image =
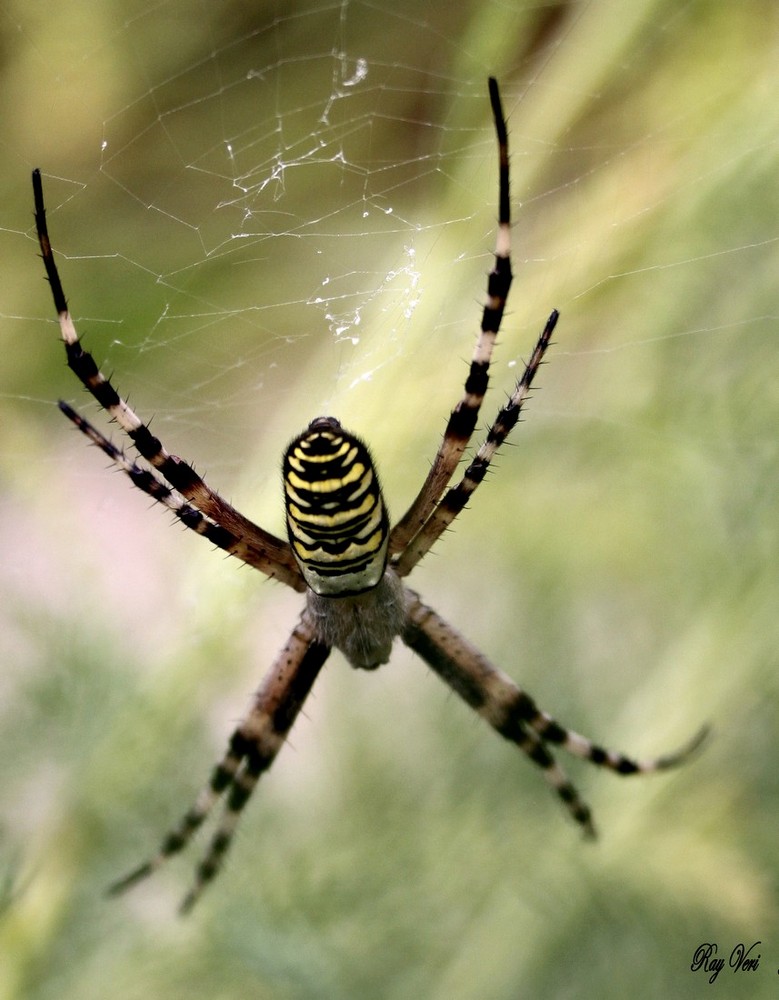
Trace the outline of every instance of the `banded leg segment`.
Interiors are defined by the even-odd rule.
[[[227,528],[215,523],[194,506],[186,501],[178,492],[165,484],[149,469],[143,468],[131,460],[88,421],[65,402],[59,401],[60,409],[89,440],[103,451],[120,470],[127,475],[133,485],[164,506],[187,528],[200,535],[228,554],[251,566],[277,578],[299,592],[305,591],[305,585],[300,573],[292,574],[283,568],[271,571],[265,551],[257,548],[252,538],[236,535]]]
[[[407,576],[464,508],[473,493],[484,479],[496,452],[506,439],[518,421],[534,379],[549,346],[559,315],[555,309],[550,316],[538,340],[524,371],[506,405],[502,407],[489,431],[486,439],[468,466],[460,482],[449,489],[417,533],[409,542],[406,548],[393,562],[393,567],[400,577]]]
[[[59,321],[62,338],[65,344],[68,365],[86,388],[131,439],[140,453],[184,498],[235,535],[250,538],[254,547],[266,555],[264,572],[279,579],[287,569],[295,574],[297,569],[288,544],[250,521],[212,490],[187,462],[168,452],[160,441],[121,397],[100,370],[91,354],[83,350],[69,310],[54,258],[49,237],[40,171],[36,169],[32,174],[37,232],[42,256]]]
[[[562,800],[570,813],[589,836],[595,833],[590,811],[551,754],[546,744],[554,744],[576,756],[621,775],[648,773],[676,766],[686,761],[701,744],[707,732],[703,729],[684,748],[673,754],[639,762],[603,747],[564,727],[537,706],[533,699],[502,672],[497,669],[469,642],[408,589],[408,624],[403,635],[404,642],[424,659],[428,665],[500,734],[515,744],[541,769],[545,778]]]
[[[219,799],[225,797],[224,811],[205,853],[197,868],[194,884],[182,903],[182,913],[191,909],[205,887],[215,876],[231,843],[242,811],[262,774],[270,768],[285,740],[330,651],[329,647],[315,641],[313,628],[305,612],[298,625],[279,654],[256,695],[250,713],[231,736],[226,753],[214,769],[208,782],[177,826],[166,835],[156,855],[110,887],[110,894],[121,893],[157,870],[168,858],[184,849],[208,816]]]
[[[401,552],[427,519],[449,482],[471,438],[488,385],[491,358],[512,280],[510,256],[511,238],[508,142],[507,130],[496,79],[489,78],[489,91],[498,144],[499,158],[499,215],[494,268],[488,277],[488,290],[479,334],[464,387],[464,394],[450,415],[443,438],[423,486],[408,510],[391,532],[389,547],[390,554]]]

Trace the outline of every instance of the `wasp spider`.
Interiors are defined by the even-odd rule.
[[[287,448],[282,467],[289,542],[276,537],[243,516],[209,487],[190,465],[170,453],[119,395],[81,344],[68,309],[48,236],[40,171],[33,172],[37,232],[70,368],[130,439],[146,465],[130,458],[63,401],[58,404],[67,417],[125,473],[134,485],[169,510],[186,526],[222,550],[305,595],[305,609],[194,804],[163,840],[156,854],[110,888],[115,894],[138,882],[184,848],[221,797],[225,807],[181,910],[189,910],[219,869],[243,809],[261,775],[271,766],[332,648],[338,648],[354,668],[372,670],[389,660],[393,641],[399,637],[502,736],[515,744],[539,769],[576,822],[590,835],[595,834],[590,811],[551,754],[550,744],[621,775],[659,771],[682,763],[701,742],[703,731],[678,753],[638,762],[600,746],[560,725],[403,583],[405,579],[461,511],[484,478],[495,453],[516,424],[559,317],[552,311],[518,383],[456,485],[449,485],[474,430],[487,387],[489,364],[511,284],[508,138],[497,83],[490,78],[489,91],[499,150],[499,219],[494,268],[490,275],[482,322],[462,396],[450,416],[436,456],[419,493],[401,520],[391,528],[373,460],[365,445],[330,416],[318,416]]]

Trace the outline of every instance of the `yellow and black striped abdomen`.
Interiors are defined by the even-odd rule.
[[[343,596],[359,593],[378,585],[386,567],[389,524],[376,472],[366,445],[343,429],[338,421],[330,417],[318,417],[290,445],[284,457],[283,474],[289,540],[307,584],[315,593],[325,596]]]

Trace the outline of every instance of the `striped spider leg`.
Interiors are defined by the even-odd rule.
[[[181,909],[189,910],[220,868],[243,809],[261,775],[271,766],[332,648],[338,648],[354,668],[372,670],[389,661],[394,640],[399,637],[501,735],[516,745],[535,764],[585,833],[594,833],[590,811],[553,757],[549,744],[621,775],[662,770],[683,763],[702,742],[704,731],[676,754],[637,762],[601,747],[560,725],[403,583],[484,480],[495,453],[517,423],[558,321],[557,310],[551,313],[519,381],[456,485],[449,485],[473,433],[488,384],[489,367],[511,282],[508,137],[496,81],[490,78],[489,90],[499,149],[499,213],[497,246],[481,326],[462,397],[452,412],[428,476],[405,515],[392,529],[369,448],[331,416],[316,417],[289,445],[282,460],[288,543],[253,523],[214,492],[188,463],[169,453],[102,374],[92,356],[83,350],[71,319],[49,241],[40,173],[33,172],[37,232],[70,368],[132,441],[145,465],[133,460],[65,402],[59,404],[64,414],[141,490],[171,512],[182,524],[227,553],[306,596],[305,609],[194,804],[163,839],[155,855],[110,887],[120,893],[158,869],[164,861],[184,848],[221,798],[224,808]]]
[[[157,870],[165,860],[182,850],[206,819],[220,797],[225,796],[224,813],[205,855],[196,870],[195,883],[182,901],[181,912],[187,912],[193,906],[206,884],[214,877],[229,846],[241,812],[261,775],[271,766],[330,652],[330,647],[317,640],[307,609],[268,672],[252,703],[249,713],[231,735],[225,755],[214,768],[208,783],[177,826],[166,835],[156,855],[108,888],[111,895],[122,892]],[[165,507],[186,527],[204,537],[217,547],[256,568],[263,569],[252,542],[215,523],[163,482],[151,471],[132,461],[99,431],[65,402],[60,401],[60,409],[140,490]]]
[[[162,443],[139,418],[99,369],[92,356],[83,349],[69,310],[50,244],[40,171],[36,169],[32,173],[37,233],[42,257],[51,289],[69,367],[101,406],[128,436],[142,457],[166,479],[174,489],[211,519],[231,530],[239,537],[247,537],[255,546],[263,564],[256,566],[270,576],[299,589],[300,575],[287,543],[261,528],[246,518],[210,488],[191,466],[166,450]]]
[[[501,735],[518,746],[542,771],[543,776],[587,836],[595,837],[595,830],[590,810],[553,756],[546,744],[558,745],[569,753],[620,775],[645,774],[675,767],[687,760],[705,740],[708,731],[705,726],[680,750],[660,757],[637,761],[598,745],[587,738],[562,726],[552,717],[539,709],[533,699],[510,678],[491,664],[479,650],[409,590],[410,597],[406,626],[402,638],[457,694]]]
[[[489,78],[489,94],[498,143],[499,165],[499,200],[498,227],[494,267],[489,276],[487,296],[483,312],[480,332],[475,345],[463,396],[451,413],[440,446],[418,495],[399,522],[393,527],[390,538],[390,554],[400,553],[429,517],[460,461],[475,429],[480,409],[488,387],[490,363],[513,277],[510,258],[511,238],[508,137],[497,81]],[[558,314],[554,311],[548,322],[548,334],[535,366],[528,371],[528,387],[548,345]]]

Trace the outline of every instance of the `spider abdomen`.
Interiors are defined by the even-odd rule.
[[[319,417],[312,421],[306,430],[290,444],[284,456],[283,476],[288,532],[291,547],[308,587],[320,596],[341,597],[361,594],[377,586],[382,579],[387,561],[389,523],[376,471],[368,449],[360,440],[343,429],[334,417]]]

